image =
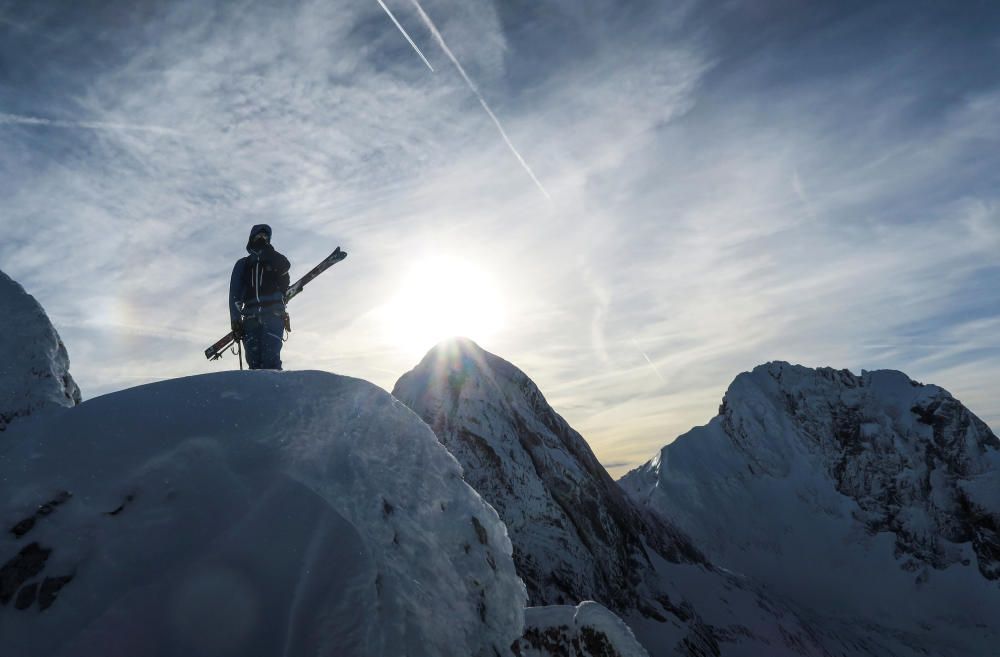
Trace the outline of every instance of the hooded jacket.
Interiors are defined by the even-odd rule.
[[[275,250],[270,243],[271,229],[267,224],[254,225],[251,230],[246,249],[249,255],[237,261],[231,275],[229,302],[231,322],[237,322],[244,316],[254,316],[266,311],[280,314],[284,312],[284,295],[289,286],[289,274],[290,264],[287,258]],[[267,235],[267,242],[260,246],[254,245],[254,237],[261,233]]]

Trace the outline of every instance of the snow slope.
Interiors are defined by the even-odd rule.
[[[881,654],[851,647],[852,637],[845,643],[840,636],[824,636],[780,601],[759,591],[751,581],[712,567],[688,539],[668,522],[657,522],[626,498],[597,461],[586,442],[547,403],[535,384],[518,368],[466,339],[441,343],[397,383],[392,393],[416,411],[462,464],[466,479],[496,509],[509,528],[514,548],[514,559],[534,604],[574,604],[593,599],[623,617],[645,648],[656,657],[670,655],[825,655],[826,646],[836,646],[844,655]]]
[[[1000,624],[995,611],[1000,605],[1000,443],[987,426],[942,388],[917,383],[897,371],[864,372],[861,376],[827,368],[813,369],[776,362],[739,375],[729,388],[717,417],[665,446],[656,458],[622,478],[621,485],[638,503],[685,530],[712,560],[742,573],[833,622],[856,623],[872,640],[883,641],[897,655],[987,655],[1000,643]]]
[[[155,383],[96,398],[66,412],[10,427],[17,439],[0,442],[0,655],[126,656],[327,655],[368,657],[505,655],[522,631],[525,591],[513,568],[510,539],[495,512],[461,479],[461,468],[416,416],[382,390],[366,382],[325,373],[260,371],[213,374]]]
[[[0,271],[0,319],[3,335],[0,345],[0,431],[4,431],[11,421],[49,408],[73,406],[81,401],[80,391],[69,373],[69,361],[66,349],[43,309],[19,284]]]

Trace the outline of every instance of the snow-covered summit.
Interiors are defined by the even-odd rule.
[[[901,372],[888,370],[863,372],[861,376],[825,368],[815,370],[773,362],[734,382],[722,412],[726,429],[766,473],[786,472],[790,445],[751,446],[749,442],[762,435],[774,441],[777,417],[754,410],[752,404],[738,402],[762,393],[783,413],[796,431],[780,432],[782,439],[802,439],[821,458],[838,491],[856,501],[860,508],[857,517],[870,533],[887,532],[895,534],[895,548],[904,569],[917,571],[927,566],[940,570],[965,559],[957,546],[968,543],[975,553],[978,570],[988,579],[1000,578],[1000,489],[991,490],[985,482],[1000,483],[1000,441],[984,423],[943,388],[915,382]]]
[[[535,384],[520,369],[464,338],[440,343],[395,384],[393,395],[408,405],[429,424],[444,445],[463,463],[466,480],[491,503],[506,522],[516,548],[514,558],[533,604],[573,604],[586,599],[597,599],[618,609],[638,606],[634,590],[649,565],[644,543],[645,522],[599,462],[585,441],[550,407]],[[676,560],[698,561],[699,554],[681,537],[669,545],[662,541],[664,553]]]
[[[95,655],[355,655],[361,657],[412,655],[468,657],[506,655],[522,631],[525,590],[514,569],[509,538],[495,511],[462,481],[460,466],[418,417],[382,390],[366,382],[325,373],[257,371],[196,376],[138,387],[97,398],[68,411],[10,427],[13,439],[0,445],[0,655]]]
[[[69,359],[64,345],[45,312],[36,300],[23,289],[21,285],[0,271],[0,318],[3,334],[0,344],[0,431],[4,431],[9,423],[19,417],[24,417],[48,408],[73,406],[81,401],[80,391],[69,372]]]
[[[918,383],[897,371],[852,372],[772,362],[738,376],[727,391],[718,416],[666,445],[656,458],[622,478],[621,485],[640,504],[687,531],[713,561],[743,573],[821,613],[842,617],[864,617],[866,621],[909,634],[935,654],[976,654],[981,636],[996,642],[1000,627],[991,611],[1000,601],[1000,442],[987,426],[943,388]]]

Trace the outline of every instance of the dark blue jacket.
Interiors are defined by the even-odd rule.
[[[289,286],[289,274],[290,264],[287,258],[276,251],[270,243],[271,230],[269,226],[262,224],[253,226],[246,246],[249,255],[237,261],[232,271],[230,287],[229,304],[231,322],[239,321],[241,317],[257,315],[264,311],[279,314],[284,313],[284,295]],[[262,248],[254,249],[253,239],[257,234],[264,232],[269,240]]]

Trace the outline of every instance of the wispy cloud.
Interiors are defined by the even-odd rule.
[[[144,132],[167,135],[179,135],[183,133],[176,129],[159,126],[99,121],[72,121],[51,119],[33,116],[27,116],[5,113],[0,113],[0,125],[22,125],[91,130],[126,131]]]

